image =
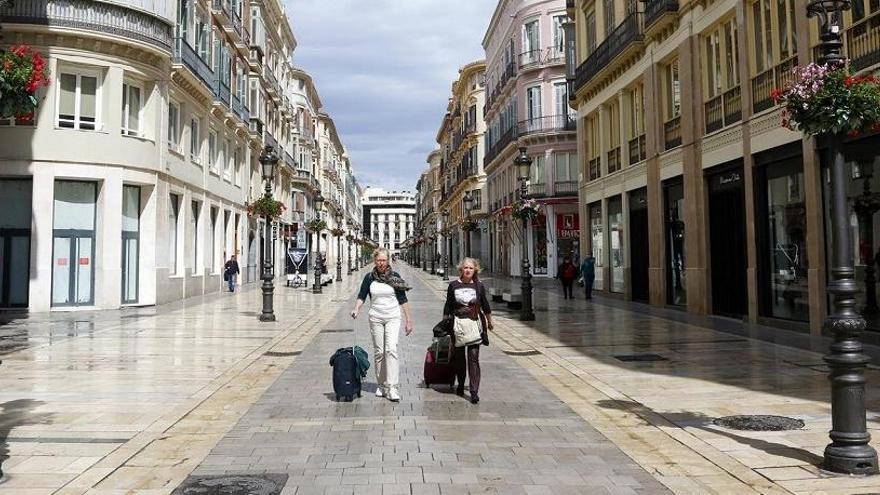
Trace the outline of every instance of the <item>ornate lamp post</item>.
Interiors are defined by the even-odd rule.
[[[274,286],[273,282],[274,274],[274,268],[272,260],[272,230],[271,226],[272,220],[270,216],[264,215],[264,254],[262,280],[262,290],[263,294],[262,309],[259,320],[264,322],[276,320],[273,308]],[[265,191],[264,198],[272,199],[271,184],[274,178],[279,158],[272,145],[267,145],[258,159],[261,166],[261,172],[262,178],[265,183]]]
[[[443,227],[441,234],[443,237],[443,244],[441,254],[441,258],[443,266],[443,271],[442,280],[446,281],[449,280],[448,275],[448,252],[447,247],[448,231],[447,233],[448,225],[448,218],[449,214],[448,210],[443,209],[442,213]]]
[[[343,217],[341,213],[337,212],[335,216],[337,233],[337,251],[336,256],[337,260],[336,267],[336,277],[335,281],[342,281],[342,263],[341,240],[342,234],[341,229]]]
[[[351,275],[354,271],[354,267],[352,257],[352,243],[354,236],[349,232],[346,237],[347,245],[346,243],[347,249],[347,265],[348,275]]]
[[[317,230],[316,235],[316,240],[315,263],[314,267],[315,273],[315,280],[313,288],[313,293],[318,294],[322,293],[321,274],[322,276],[322,267],[320,246],[321,232]],[[320,219],[321,212],[324,200],[324,198],[319,191],[314,199],[316,218]]]
[[[527,236],[528,218],[524,214],[521,219],[522,223],[522,237],[521,272],[522,281],[521,285],[522,299],[520,318],[523,321],[533,321],[535,318],[532,305],[532,288],[529,257],[528,252],[528,241]],[[514,160],[517,170],[519,185],[519,193],[520,201],[526,200],[528,194],[527,187],[527,183],[529,176],[529,170],[533,160],[526,154],[527,148],[519,147],[519,154]]]
[[[463,201],[466,214],[466,222],[470,224],[471,218],[471,214],[473,206],[474,200],[472,190],[467,190],[464,195]],[[471,254],[471,231],[469,230],[464,231],[465,235],[465,256],[470,258]]]
[[[437,231],[433,231],[429,236],[429,240],[431,245],[430,250],[431,261],[430,274],[436,274],[435,262],[437,255],[437,245],[436,247]]]
[[[823,136],[827,139],[832,188],[832,204],[833,254],[828,291],[832,295],[834,312],[827,317],[825,328],[835,336],[829,352],[824,358],[830,369],[832,422],[831,443],[825,448],[823,468],[829,471],[850,474],[874,474],[878,472],[878,455],[869,444],[870,438],[866,428],[865,381],[864,371],[870,359],[863,351],[859,335],[866,327],[866,322],[855,308],[857,288],[854,278],[854,268],[846,189],[847,179],[844,156],[841,148],[842,136],[830,133]],[[843,11],[850,8],[850,0],[810,0],[807,6],[808,17],[819,17],[822,55],[820,63],[843,64],[842,47]]]

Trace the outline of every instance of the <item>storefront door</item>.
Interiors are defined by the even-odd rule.
[[[27,307],[28,303],[31,233],[32,203],[31,199],[32,183],[31,179],[2,179],[0,183],[0,204],[4,205],[0,212],[0,308],[19,307]]]
[[[667,304],[678,306],[686,306],[687,299],[686,289],[685,254],[684,205],[684,190],[681,178],[671,179],[663,184],[665,216],[666,268]]]
[[[649,286],[648,282],[649,270],[648,258],[649,254],[648,218],[647,205],[647,189],[643,188],[629,193],[629,210],[630,260],[631,296],[633,301],[648,302],[649,294]]]
[[[95,208],[97,194],[97,184],[93,182],[65,181],[55,181],[53,248],[52,306],[89,306],[94,304]]]
[[[737,166],[709,176],[709,218],[712,296],[712,310],[714,314],[724,315],[739,318],[747,312],[746,266],[745,219],[742,166]]]

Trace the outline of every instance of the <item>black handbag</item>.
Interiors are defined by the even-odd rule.
[[[485,315],[482,311],[478,314],[481,321],[481,331],[482,345],[487,346],[489,345],[488,331],[488,327],[487,320]]]
[[[433,327],[433,333],[434,337],[438,338],[452,335],[453,333],[454,320],[452,316],[445,316],[442,320]]]

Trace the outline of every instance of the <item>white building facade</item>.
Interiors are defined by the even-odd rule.
[[[400,255],[403,242],[413,236],[415,229],[416,202],[414,193],[407,191],[389,191],[376,187],[367,187],[362,194],[361,202],[362,206],[365,237],[390,250],[392,255]]]

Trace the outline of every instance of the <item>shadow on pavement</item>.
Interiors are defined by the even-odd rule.
[[[2,466],[9,457],[10,451],[9,444],[7,440],[10,433],[16,428],[24,426],[33,425],[51,424],[54,415],[50,413],[42,413],[36,414],[32,411],[45,404],[44,402],[30,399],[19,399],[0,404],[2,411],[0,414],[0,476],[3,476]]]

